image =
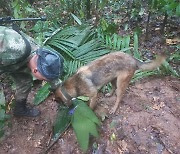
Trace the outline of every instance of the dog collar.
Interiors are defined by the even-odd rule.
[[[68,106],[71,105],[71,100],[72,102],[73,97],[70,96],[65,89],[62,83],[60,90],[61,88],[61,91],[63,95],[67,101],[64,103],[67,103]]]

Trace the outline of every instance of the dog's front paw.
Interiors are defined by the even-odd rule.
[[[112,93],[107,93],[106,92],[105,97],[110,97],[114,94]]]
[[[115,114],[115,113],[117,109],[118,108],[115,108],[111,109],[109,113],[111,114]]]

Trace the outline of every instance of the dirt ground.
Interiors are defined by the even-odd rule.
[[[159,154],[180,154],[180,97],[179,93],[180,89],[180,84],[179,80],[171,77],[151,77],[136,82],[136,83],[130,85],[125,94],[122,102],[120,105],[116,114],[110,116],[108,109],[110,109],[116,99],[115,95],[111,97],[106,97],[102,94],[99,94],[98,100],[98,105],[96,111],[97,114],[101,116],[102,123],[99,129],[100,137],[95,139],[91,138],[90,145],[87,154],[142,154],[146,153]],[[57,113],[57,104],[54,100],[52,95],[43,103],[37,107],[41,112],[41,116],[34,118],[20,118],[12,117],[11,122],[12,126],[7,128],[5,137],[1,140],[0,147],[0,154],[40,154],[46,149],[49,142],[52,130],[52,126]],[[79,147],[74,133],[72,128],[69,128],[66,132],[51,149],[48,154],[79,154],[83,153]],[[37,92],[38,88],[38,84],[33,89],[27,100],[31,102],[35,93]]]
[[[97,115],[101,118],[102,123],[99,129],[100,138],[91,138],[89,148],[86,154],[168,154],[180,154],[180,82],[178,79],[169,76],[165,77],[160,77],[154,76],[136,82],[130,85],[129,86],[115,115],[110,115],[109,112],[116,98],[115,94],[111,97],[106,97],[100,92],[97,102],[98,100],[98,105],[95,111]],[[48,99],[37,107],[41,112],[41,116],[34,118],[19,118],[12,116],[10,120],[10,126],[6,128],[5,135],[0,141],[0,154],[44,154],[43,152],[47,147],[51,139],[52,127],[56,117],[58,105],[55,101],[52,94]],[[51,149],[48,154],[83,154],[80,148],[72,128],[71,126],[66,132]],[[149,35],[148,42],[140,41],[142,47],[152,52],[165,51],[165,47],[161,45],[159,37],[161,35],[155,31],[149,31]],[[40,84],[36,82],[28,98],[28,102],[32,105],[32,100],[40,85]],[[6,98],[9,103],[11,101],[13,92],[10,91],[10,86],[4,83]],[[158,25],[153,25],[153,30]],[[172,30],[176,31],[173,24]],[[120,36],[124,32],[119,32]],[[167,50],[171,53],[171,48]],[[174,35],[179,35],[179,31],[178,32]],[[10,115],[13,115],[10,110]],[[4,82],[7,83],[8,79]],[[177,23],[177,29],[179,27]]]

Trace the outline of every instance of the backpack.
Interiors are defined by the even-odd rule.
[[[14,65],[18,64],[24,61],[30,55],[31,51],[31,46],[29,42],[27,40],[23,35],[21,35],[19,31],[15,31],[14,29],[3,26],[0,26],[0,69],[7,68]]]

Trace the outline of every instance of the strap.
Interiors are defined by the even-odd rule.
[[[73,97],[70,96],[65,89],[63,85],[61,87],[61,91],[62,93],[68,101],[71,101]]]

